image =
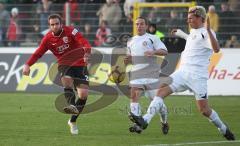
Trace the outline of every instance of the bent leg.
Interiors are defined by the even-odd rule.
[[[162,113],[164,113],[162,118],[164,122],[166,119],[167,121],[167,109],[166,105],[165,105],[163,100],[164,98],[172,93],[172,89],[167,85],[168,86],[161,87],[157,92],[157,94],[151,102],[148,108],[147,113],[143,116],[144,120],[148,123],[150,123],[151,119],[155,116],[154,115],[160,111]]]
[[[79,98],[77,100],[75,105],[79,112],[79,114],[77,115],[72,115],[70,121],[72,122],[76,122],[77,119],[79,115],[83,110],[87,100],[88,94],[88,87],[89,89],[88,85],[80,84],[82,85],[79,85],[76,87]]]

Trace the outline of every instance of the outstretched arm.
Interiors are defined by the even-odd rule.
[[[219,44],[217,40],[212,33],[211,29],[210,28],[210,21],[208,16],[205,23],[205,28],[207,29],[207,33],[208,33],[212,48],[215,53],[218,53],[220,50]]]
[[[23,69],[22,74],[28,76],[29,76],[30,72],[30,66],[31,66],[40,58],[41,58],[44,53],[47,52],[48,49],[47,48],[45,39],[43,39],[39,47],[31,56],[27,61],[24,66]]]
[[[188,34],[187,34],[180,29],[173,29],[171,32],[171,34],[177,36],[186,40],[188,36]]]

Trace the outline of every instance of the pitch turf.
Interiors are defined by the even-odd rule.
[[[224,121],[230,126],[238,141],[233,143],[218,142],[220,141],[226,141],[218,132],[216,128],[211,124],[197,112],[193,97],[183,96],[171,96],[166,99],[166,103],[169,109],[169,115],[170,131],[168,135],[164,135],[161,133],[158,115],[154,118],[151,124],[142,134],[135,134],[129,133],[128,128],[131,123],[128,119],[127,116],[129,101],[126,97],[122,96],[111,105],[93,113],[82,115],[78,121],[79,131],[79,135],[75,136],[70,135],[67,123],[69,116],[61,113],[57,111],[54,105],[55,98],[57,94],[4,93],[0,93],[0,146],[67,146],[76,146],[129,146],[150,145],[173,144],[178,144],[187,145],[187,143],[194,143],[194,145],[209,145],[224,146],[228,145],[233,146],[239,146],[240,142],[238,139],[240,136],[240,97],[210,97],[210,102],[212,106],[219,114]],[[143,110],[147,107],[148,99],[142,98]],[[94,95],[89,96],[89,102],[96,100]],[[209,144],[204,142],[212,142]],[[197,142],[202,142],[204,143],[195,143]]]

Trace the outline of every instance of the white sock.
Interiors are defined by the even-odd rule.
[[[224,133],[225,135],[227,127],[226,126],[221,120],[216,112],[212,109],[212,112],[210,116],[209,117],[209,121],[213,123],[223,135]]]
[[[130,109],[133,114],[137,116],[140,116],[141,114],[141,109],[140,104],[135,102],[131,102],[130,105]]]
[[[166,122],[167,124],[167,119],[168,113],[166,105],[163,103],[163,104],[159,111],[160,117],[161,122],[165,124]]]
[[[150,104],[148,108],[147,113],[143,116],[144,120],[148,123],[150,123],[151,119],[153,118],[155,114],[159,112],[160,109],[164,103],[163,104],[163,99],[161,97],[155,96],[151,103]]]

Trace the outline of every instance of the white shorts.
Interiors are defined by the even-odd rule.
[[[144,90],[144,95],[150,99],[151,100],[153,99],[156,94],[160,84],[159,79],[154,79],[144,78],[140,78],[142,79],[137,79],[130,81],[130,87],[135,87],[140,88]]]
[[[188,90],[194,93],[196,100],[201,100],[206,99],[208,98],[207,93],[207,78],[202,77],[196,74],[188,72],[182,70],[178,70],[176,71],[169,76],[172,78],[172,83],[169,85],[173,92],[182,92]]]

